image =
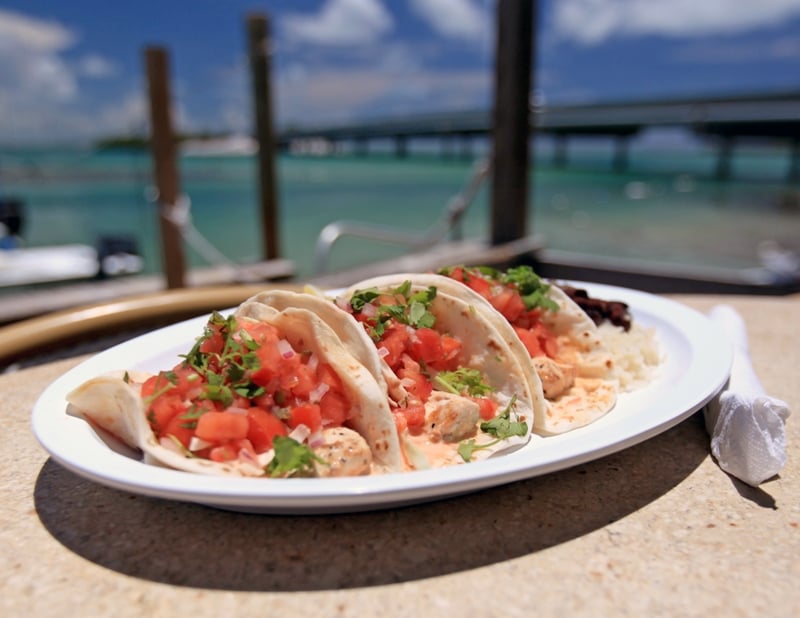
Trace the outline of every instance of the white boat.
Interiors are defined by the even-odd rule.
[[[113,277],[141,272],[145,264],[137,249],[135,239],[125,235],[100,236],[96,246],[80,243],[27,247],[21,238],[21,232],[24,223],[23,204],[18,198],[0,199],[0,288],[84,279]]]
[[[138,255],[126,253],[118,253],[101,256],[96,248],[86,244],[66,244],[46,247],[24,247],[0,250],[0,287],[6,287],[104,277],[109,277],[141,272],[144,260]]]

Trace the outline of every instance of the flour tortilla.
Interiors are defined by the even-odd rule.
[[[558,311],[546,310],[542,312],[541,321],[561,342],[568,341],[574,352],[567,361],[578,369],[575,384],[568,392],[554,400],[546,400],[543,412],[536,416],[534,427],[536,433],[544,435],[560,434],[589,424],[607,414],[616,404],[618,388],[616,381],[611,378],[614,365],[613,356],[602,341],[596,325],[582,309],[557,285],[551,283],[546,296],[558,304]],[[461,297],[494,324],[508,323],[504,316],[498,311],[482,296],[464,284],[448,277],[443,277],[448,281],[439,285],[443,292]],[[526,347],[520,345],[512,348],[530,381],[532,388],[541,388],[541,382]]]
[[[402,471],[402,454],[393,419],[384,392],[373,376],[347,349],[327,323],[309,311],[301,308],[289,308],[279,311],[263,306],[256,317],[239,316],[239,320],[256,319],[273,324],[297,350],[309,350],[331,366],[337,373],[354,407],[350,426],[366,440],[373,454],[373,473],[398,472]],[[191,458],[161,445],[147,422],[145,404],[136,386],[127,382],[119,372],[91,379],[68,394],[67,399],[71,406],[92,423],[109,432],[127,444],[144,452],[146,462],[195,473],[231,476],[263,476],[265,471],[257,466],[237,461],[222,463],[196,458]]]
[[[434,330],[454,336],[463,342],[458,365],[479,370],[494,391],[491,395],[499,405],[498,410],[504,410],[515,396],[514,414],[526,422],[528,430],[525,436],[508,438],[489,448],[479,451],[476,459],[485,458],[491,455],[528,442],[536,417],[542,417],[547,411],[538,376],[526,376],[525,368],[518,360],[526,351],[508,322],[488,319],[484,313],[476,310],[475,303],[486,301],[476,294],[477,299],[465,295],[448,293],[447,289],[452,280],[440,275],[411,273],[403,273],[388,276],[377,277],[358,282],[344,291],[339,302],[348,302],[357,291],[375,288],[381,291],[392,291],[410,280],[412,293],[426,290],[432,286],[438,289],[430,309],[435,318]],[[492,441],[492,436],[479,436],[478,443]],[[370,338],[373,351],[375,346]]]
[[[347,312],[336,306],[331,298],[308,292],[303,293],[284,290],[267,290],[256,294],[242,303],[236,312],[236,316],[246,316],[258,319],[266,313],[285,310],[292,307],[306,309],[322,319],[335,333],[350,353],[369,370],[383,391],[395,402],[400,402],[405,398],[406,392],[399,379],[391,370],[384,360],[376,354],[372,341],[361,325]]]

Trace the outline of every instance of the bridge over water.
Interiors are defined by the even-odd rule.
[[[622,170],[627,163],[627,150],[630,139],[649,127],[682,127],[702,136],[714,138],[718,144],[717,176],[726,178],[730,173],[730,162],[737,141],[743,139],[765,139],[787,143],[790,148],[789,178],[800,181],[800,91],[783,92],[711,98],[691,98],[649,101],[611,102],[594,104],[545,106],[534,108],[531,117],[531,131],[555,137],[554,161],[558,164],[566,164],[568,138],[572,136],[606,136],[615,138],[614,166]],[[399,156],[407,155],[409,138],[436,137],[449,140],[461,139],[465,153],[469,154],[469,140],[475,136],[489,136],[492,130],[492,113],[486,109],[380,119],[350,124],[288,128],[278,135],[278,144],[284,148],[320,140],[330,144],[353,142],[357,153],[366,154],[370,141],[388,139],[394,141],[394,151]]]

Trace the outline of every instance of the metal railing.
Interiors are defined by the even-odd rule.
[[[315,274],[322,274],[328,271],[330,255],[335,243],[345,236],[355,237],[407,246],[411,250],[429,247],[442,239],[450,232],[452,240],[460,240],[462,235],[460,225],[462,218],[490,172],[490,160],[486,158],[476,162],[472,173],[465,187],[448,201],[439,218],[429,229],[422,231],[403,231],[387,226],[342,220],[333,222],[325,226],[320,233],[316,244],[314,256],[314,266]]]

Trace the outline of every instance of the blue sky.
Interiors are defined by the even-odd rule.
[[[141,133],[146,125],[142,51],[146,45],[161,44],[170,50],[174,96],[179,126],[185,130],[248,130],[251,120],[244,20],[250,11],[270,14],[274,42],[273,71],[277,125],[338,123],[368,117],[490,107],[494,45],[494,0],[274,0],[258,2],[239,0],[1,0],[0,5],[0,144],[92,139],[113,134]],[[542,0],[539,4],[536,87],[547,103],[604,101],[800,89],[800,0]]]

